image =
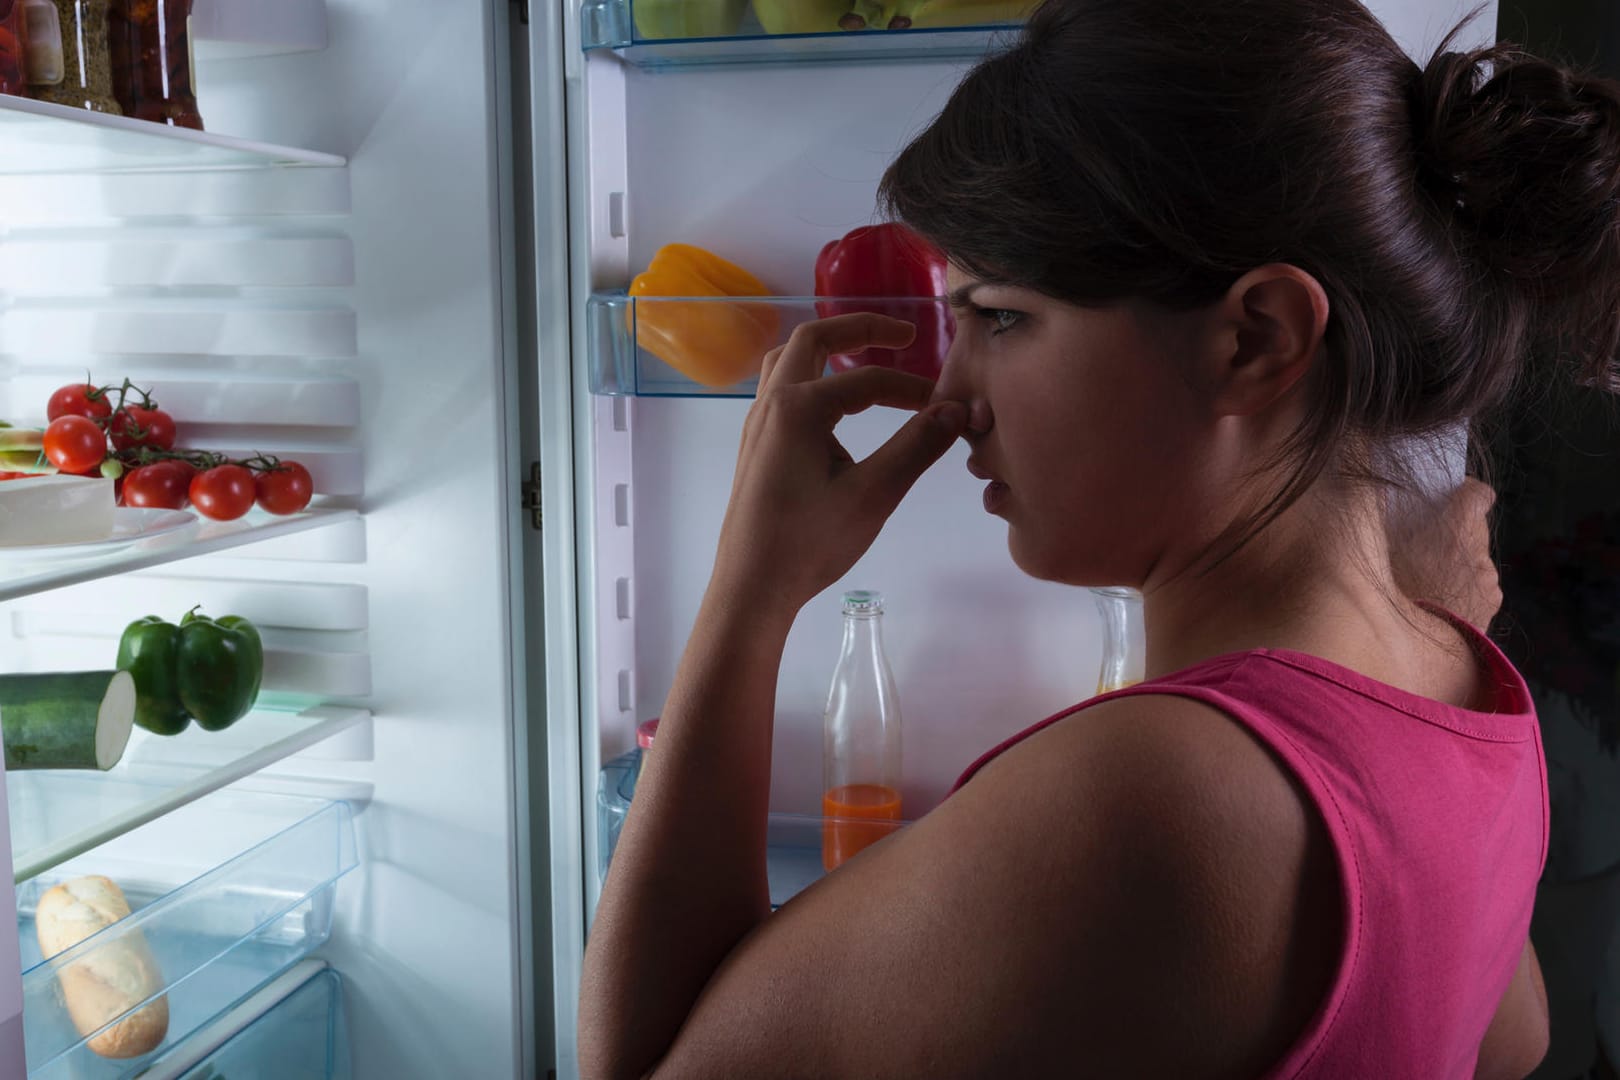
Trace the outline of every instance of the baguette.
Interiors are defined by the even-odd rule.
[[[169,1017],[167,998],[160,996],[126,1018],[100,1032],[103,1027],[162,990],[164,983],[156,962],[139,930],[105,943],[57,972],[69,1014],[81,1037],[97,1033],[88,1043],[91,1050],[102,1057],[124,1059],[145,1054],[161,1044],[167,1033]],[[48,890],[39,900],[36,913],[36,930],[43,956],[49,959],[130,914],[128,903],[119,887],[107,877],[87,876],[67,881]]]

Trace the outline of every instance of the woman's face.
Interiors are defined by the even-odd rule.
[[[1086,309],[1026,289],[980,282],[953,266],[949,278],[958,331],[935,397],[965,402],[969,408],[970,471],[988,482],[984,508],[1008,521],[1010,553],[1021,568],[1035,577],[1080,585],[1141,585],[1154,570],[1182,562],[1219,532],[1221,475],[1231,466],[1218,451],[1219,420],[1198,388],[1194,364],[1206,323],[1196,313],[1178,314],[1129,303]]]

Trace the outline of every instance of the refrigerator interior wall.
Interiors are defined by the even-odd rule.
[[[3,669],[110,667],[123,623],[148,612],[176,619],[195,603],[264,620],[269,654],[266,696],[289,709],[313,702],[366,707],[378,716],[370,747],[334,756],[312,752],[276,766],[277,774],[372,792],[357,821],[361,860],[325,954],[344,976],[358,1076],[518,1075],[527,1020],[520,999],[516,822],[524,795],[513,752],[514,691],[509,656],[516,465],[506,413],[504,274],[499,61],[507,4],[438,4],[425,0],[331,0],[325,51],[198,64],[200,107],[210,130],[343,155],[350,168],[0,178],[0,416],[42,421],[45,393],[90,371],[101,381],[150,382],[175,408],[184,443],[282,452],[308,461],[329,504],[358,506],[363,519],[298,537],[26,598],[6,608],[0,630]]]

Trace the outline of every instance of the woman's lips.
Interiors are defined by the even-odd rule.
[[[967,470],[975,477],[982,480],[993,480],[994,476],[974,457],[970,456],[966,464]]]
[[[997,514],[1005,502],[1010,490],[1007,485],[1001,482],[992,480],[984,490],[983,499],[984,508],[988,513]]]

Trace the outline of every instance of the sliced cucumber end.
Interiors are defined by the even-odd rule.
[[[96,768],[104,772],[113,768],[122,757],[133,730],[137,700],[134,678],[128,671],[117,671],[111,679],[99,710],[95,738],[95,752]]]

